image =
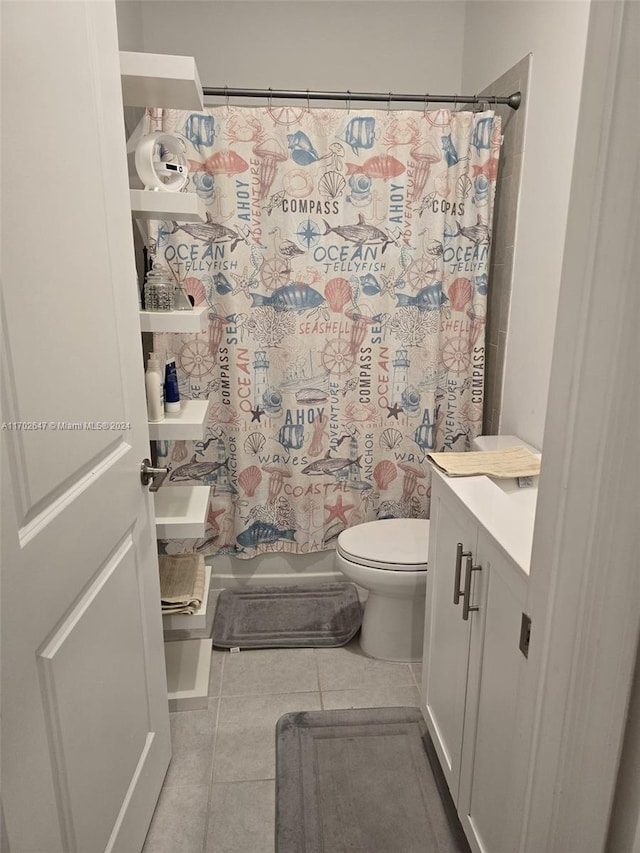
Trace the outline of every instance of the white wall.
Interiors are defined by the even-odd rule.
[[[465,3],[460,2],[363,2],[353,0],[300,2],[295,0],[249,2],[171,2],[143,0],[144,48],[145,52],[168,52],[195,56],[203,85],[232,87],[401,92],[460,92]]]
[[[123,51],[138,52],[144,52],[143,38],[142,0],[116,0],[116,8],[119,50]],[[128,136],[132,133],[138,124],[144,112],[142,107],[124,107],[125,128]],[[138,270],[142,269],[141,261],[138,262],[142,249],[139,238],[138,230],[134,228],[134,236]]]
[[[575,0],[567,2],[488,2],[484,0],[468,0],[466,17],[462,86],[465,90],[480,91],[527,54],[533,54],[526,121],[525,144],[514,261],[514,276],[506,353],[500,432],[518,435],[535,446],[542,447],[553,342],[584,61],[590,2]]]
[[[119,49],[122,51],[143,52],[143,34],[142,11],[141,0],[116,0],[116,7]]]

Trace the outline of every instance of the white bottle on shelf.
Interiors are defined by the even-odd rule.
[[[148,416],[149,422],[154,423],[163,421],[164,417],[164,390],[163,386],[164,380],[163,369],[161,365],[160,356],[156,353],[150,353],[148,359],[148,363],[145,375],[145,383],[147,400]]]

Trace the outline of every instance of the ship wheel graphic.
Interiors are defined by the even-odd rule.
[[[355,360],[349,341],[338,338],[327,341],[323,349],[321,355],[321,361],[326,370],[339,377],[350,371],[354,367]]]
[[[305,110],[303,108],[285,105],[285,106],[268,107],[267,111],[273,120],[275,124],[287,127],[290,125],[298,123],[304,114]]]
[[[413,261],[409,266],[406,273],[406,279],[412,290],[417,291],[435,282],[438,274],[437,266],[432,258],[422,257]]]
[[[260,268],[259,275],[262,285],[269,290],[274,290],[281,286],[286,285],[290,280],[290,266],[280,257],[275,256],[270,258],[265,259]]]
[[[185,344],[180,351],[178,358],[181,367],[190,377],[199,380],[212,373],[216,361],[209,351],[207,343],[202,340],[195,340]]]
[[[455,375],[459,375],[469,369],[471,361],[471,356],[469,350],[469,342],[461,336],[456,338],[450,338],[444,345],[442,352],[442,361],[449,372]]]

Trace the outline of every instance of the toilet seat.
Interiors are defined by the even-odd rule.
[[[425,519],[398,519],[394,518],[368,522],[345,530],[337,538],[337,553],[346,560],[359,565],[389,571],[419,572],[427,570],[427,558],[429,543],[429,521]]]

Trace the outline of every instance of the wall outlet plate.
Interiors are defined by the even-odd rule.
[[[526,613],[522,613],[521,627],[520,631],[519,648],[523,655],[528,658],[531,629],[531,619]]]

